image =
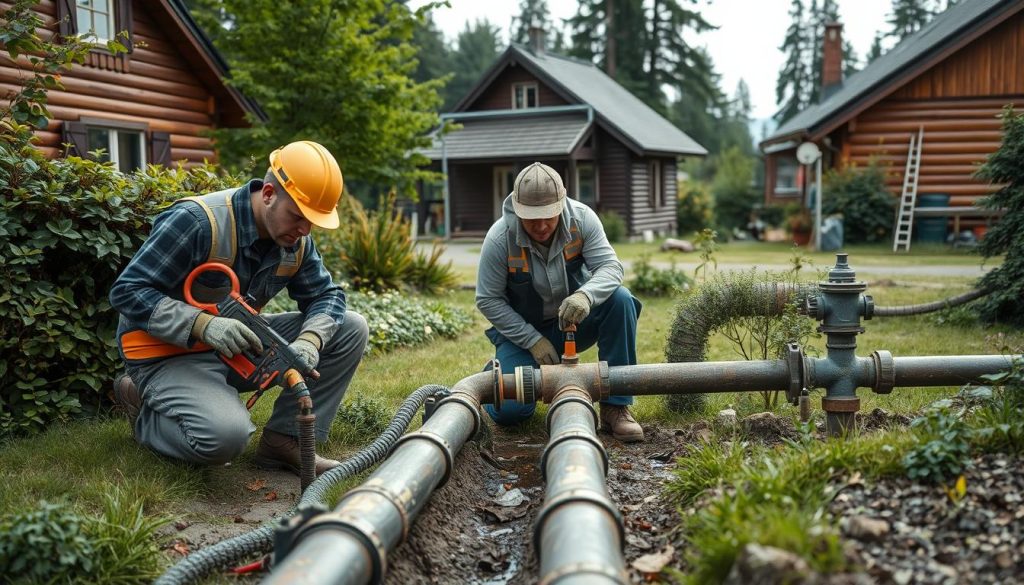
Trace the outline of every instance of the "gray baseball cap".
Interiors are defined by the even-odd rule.
[[[512,196],[513,207],[517,216],[522,219],[546,219],[560,215],[563,209],[566,190],[559,174],[552,168],[536,161],[520,172],[515,181]]]

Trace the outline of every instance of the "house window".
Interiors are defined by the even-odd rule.
[[[96,38],[96,42],[103,43],[113,38],[116,30],[114,20],[113,0],[77,0],[76,13],[78,31],[82,34],[93,34]]]
[[[520,83],[512,85],[512,109],[534,108],[539,106],[538,99],[538,85],[535,83]]]
[[[775,156],[776,168],[774,186],[774,195],[777,197],[797,197],[800,195],[801,181],[801,171],[800,164],[794,156],[784,156]]]
[[[649,203],[652,208],[658,209],[665,206],[665,202],[664,185],[661,161],[653,160],[648,163],[648,191]]]
[[[595,207],[598,201],[597,176],[594,163],[582,163],[576,165],[576,171],[577,199],[591,207]]]
[[[103,153],[98,159],[103,162],[110,161],[122,172],[128,172],[142,168],[146,165],[145,146],[145,136],[143,132],[134,130],[90,127],[87,129],[88,139],[88,148],[89,152],[102,149]]]

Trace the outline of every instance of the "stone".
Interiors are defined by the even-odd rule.
[[[738,420],[736,410],[729,408],[720,411],[717,416],[717,421],[720,425],[731,428],[736,427]]]
[[[875,541],[880,540],[890,532],[890,523],[884,520],[876,519],[865,516],[856,516],[849,519],[846,527],[846,531],[851,537],[861,540]]]
[[[692,252],[696,249],[694,245],[691,241],[671,238],[667,238],[660,246],[661,251],[668,251],[672,250],[684,252]]]
[[[810,575],[810,569],[805,560],[793,553],[778,548],[751,543],[744,546],[733,565],[731,570],[725,581],[725,585],[772,585],[786,583],[802,582]]]

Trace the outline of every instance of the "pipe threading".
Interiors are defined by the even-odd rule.
[[[383,433],[369,445],[322,475],[305,490],[300,501],[287,515],[294,515],[299,506],[318,502],[325,505],[327,494],[339,483],[371,467],[384,458],[394,443],[400,438],[428,396],[449,389],[445,386],[432,384],[423,386],[411,393],[402,404]],[[170,568],[155,581],[155,585],[171,585],[193,583],[221,568],[238,564],[245,558],[271,551],[273,536],[278,521],[266,522],[252,531],[220,542],[192,553]]]
[[[393,450],[397,448],[404,443],[414,440],[424,440],[438,447],[442,453],[445,463],[445,470],[438,486],[439,487],[445,485],[450,477],[454,464],[454,456],[451,447],[448,442],[443,436],[428,430],[421,429],[404,436],[395,443]],[[470,434],[472,437],[475,433]]]

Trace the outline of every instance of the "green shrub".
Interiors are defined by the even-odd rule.
[[[939,483],[946,482],[959,476],[967,466],[970,449],[971,430],[960,417],[950,412],[946,406],[947,401],[942,401],[923,415],[915,419],[910,425],[915,432],[916,445],[903,457],[903,463],[910,478]]]
[[[649,255],[642,255],[633,265],[633,271],[635,275],[629,282],[629,289],[633,292],[653,296],[670,296],[687,289],[691,286],[693,281],[683,271],[676,269],[674,262],[669,269],[659,269],[651,264]]]
[[[401,295],[395,292],[375,293],[371,291],[363,294],[355,293],[349,296],[351,309],[363,315],[369,326],[370,336],[366,352],[386,352],[399,347],[409,347],[429,342],[438,338],[454,338],[473,322],[473,318],[462,309],[437,301],[422,300]]]
[[[843,214],[844,244],[882,242],[890,238],[894,219],[895,199],[887,190],[885,184],[886,168],[873,161],[864,167],[850,165],[838,170],[832,170],[825,174],[823,181],[822,215]]]
[[[126,176],[110,165],[72,157],[50,161],[22,140],[17,126],[7,123],[0,130],[0,236],[4,241],[0,261],[0,277],[6,285],[0,295],[0,434],[40,430],[53,420],[64,420],[80,412],[83,404],[94,405],[120,363],[114,340],[117,316],[106,300],[112,283],[149,233],[151,218],[176,198],[226,187],[233,182],[218,175],[212,167],[168,170],[153,166]]]
[[[1006,255],[1002,264],[983,276],[979,282],[980,286],[989,290],[990,294],[978,301],[976,306],[982,320],[988,323],[1000,322],[1009,324],[1019,328],[1024,327],[1024,236],[1024,174],[1024,114],[1016,114],[1011,107],[1003,111],[1003,141],[999,149],[990,156],[978,172],[978,177],[1001,186],[999,190],[978,202],[982,207],[993,209],[1005,209],[1006,213],[987,231],[978,249],[986,259]]]
[[[706,183],[694,180],[679,181],[678,189],[677,216],[677,235],[686,235],[710,227],[714,225],[714,207],[710,188]]]
[[[446,248],[439,240],[435,240],[431,252],[427,254],[421,250],[416,251],[411,264],[408,280],[409,284],[419,291],[428,294],[437,294],[453,288],[457,285],[455,273],[452,268],[452,262],[442,263],[441,259]]]
[[[365,398],[361,395],[357,395],[353,400],[347,401],[339,411],[336,421],[332,428],[332,434],[339,434],[342,441],[347,444],[367,444],[380,435],[387,427],[393,414],[389,408],[381,401]]]
[[[156,539],[157,530],[170,520],[162,516],[146,517],[143,513],[141,501],[126,497],[122,492],[116,490],[105,497],[103,514],[99,517],[78,514],[66,502],[56,503],[40,502],[35,508],[0,518],[0,575],[15,582],[46,583],[73,583],[134,584],[149,583],[161,573],[162,557]]]
[[[616,243],[622,241],[626,234],[626,227],[624,219],[616,211],[607,211],[599,214],[599,218],[603,227],[607,238],[610,243]]]

